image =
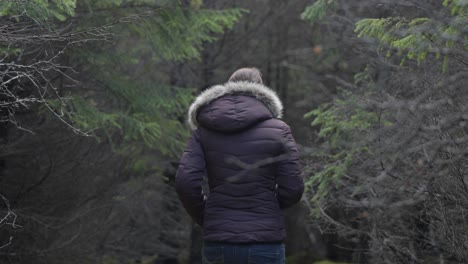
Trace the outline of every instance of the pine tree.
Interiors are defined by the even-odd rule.
[[[0,233],[0,247],[9,240],[8,232],[16,232],[6,250],[12,254],[0,255],[0,261],[46,263],[128,263],[176,258],[187,242],[188,219],[181,210],[170,183],[171,174],[168,160],[178,157],[189,130],[185,123],[185,114],[196,87],[184,87],[171,79],[171,65],[199,59],[203,43],[215,41],[218,34],[230,29],[241,16],[244,10],[205,10],[201,1],[144,1],[96,0],[78,1],[17,0],[0,2],[0,21],[7,23],[0,38],[0,112],[5,145],[0,156],[11,166],[6,168],[0,166],[1,179],[0,192],[11,201],[11,212],[22,211],[17,220],[26,224],[21,228]],[[14,164],[23,162],[23,157],[33,157],[27,168],[17,168]],[[14,156],[17,147],[28,150],[28,155]],[[37,134],[20,134],[18,127]]]
[[[429,263],[437,261],[466,262],[468,257],[461,244],[466,236],[465,208],[461,205],[468,201],[464,180],[466,171],[466,155],[465,102],[468,96],[466,92],[467,48],[467,1],[437,1],[423,6],[417,1],[407,1],[405,6],[394,5],[388,13],[395,14],[398,8],[404,9],[413,6],[419,11],[417,17],[391,15],[378,18],[363,18],[361,13],[352,13],[352,8],[345,10],[340,7],[349,4],[341,1],[318,1],[304,12],[303,17],[314,23],[330,23],[330,17],[339,17],[338,10],[355,21],[355,37],[340,45],[343,49],[359,47],[359,52],[353,60],[361,60],[365,70],[355,71],[354,82],[341,82],[338,98],[306,114],[307,118],[315,118],[311,124],[320,128],[319,136],[323,142],[308,159],[310,174],[308,180],[310,206],[317,220],[323,221],[324,226],[349,239],[346,246],[360,248],[352,254],[353,261],[361,263]]]
[[[100,87],[109,97],[119,101],[119,107],[110,106],[108,109],[94,105],[88,100],[76,100],[71,102],[73,109],[69,116],[83,131],[93,131],[99,128],[110,138],[115,134],[123,134],[123,140],[134,146],[140,142],[145,146],[175,158],[180,153],[187,131],[184,121],[186,111],[194,90],[173,86],[163,69],[170,62],[180,62],[199,58],[202,43],[216,40],[214,35],[232,27],[242,14],[242,10],[237,9],[220,11],[189,8],[178,5],[149,5],[144,1],[136,1],[131,3],[131,8],[119,8],[119,3],[100,4],[93,6],[91,2],[86,3],[90,11],[94,8],[117,9],[121,16],[129,16],[133,13],[153,12],[130,23],[122,23],[113,28],[115,40],[112,44],[99,47],[95,46],[88,50],[77,50],[73,58],[87,66],[84,70],[93,81],[91,85]],[[105,13],[98,15],[93,15],[91,19],[86,19],[86,27],[107,19],[109,15]]]

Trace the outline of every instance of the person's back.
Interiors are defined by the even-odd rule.
[[[280,263],[274,261],[284,260],[284,246],[285,232],[284,221],[281,209],[289,206],[299,201],[303,191],[303,185],[296,146],[288,125],[281,121],[282,105],[275,93],[261,84],[261,79],[257,69],[242,69],[233,74],[228,83],[210,88],[201,94],[189,109],[189,122],[193,130],[192,136],[182,157],[176,176],[176,186],[180,199],[189,213],[203,228],[205,245],[203,254],[205,263],[248,263],[249,259],[258,263]],[[210,193],[206,200],[201,191],[201,183],[205,171],[208,179]],[[230,252],[244,252],[244,260],[230,256]],[[259,257],[265,261],[258,262]],[[269,262],[267,256],[274,262]]]

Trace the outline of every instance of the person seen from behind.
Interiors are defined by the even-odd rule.
[[[204,264],[264,264],[285,264],[285,224],[282,210],[298,202],[301,198],[304,188],[297,146],[288,125],[281,119],[283,108],[282,103],[274,91],[263,85],[260,71],[255,68],[241,68],[233,73],[228,82],[223,85],[216,85],[202,92],[189,108],[189,123],[192,129],[192,133],[181,159],[176,175],[176,190],[183,205],[192,218],[203,228],[203,241],[202,256]],[[208,177],[209,194],[203,193],[202,184],[204,174]]]

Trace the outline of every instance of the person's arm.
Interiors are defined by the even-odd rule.
[[[202,191],[202,183],[205,170],[205,161],[203,149],[198,139],[198,131],[194,131],[189,139],[185,150],[180,161],[177,171],[175,181],[176,190],[180,200],[188,213],[199,225],[203,225],[203,214],[205,203],[205,197]]]
[[[298,202],[301,198],[304,190],[304,186],[301,167],[299,159],[299,155],[295,140],[292,135],[290,128],[286,123],[282,128],[283,138],[283,152],[277,165],[277,176],[276,180],[277,186],[277,194],[281,209],[282,208],[286,208]]]

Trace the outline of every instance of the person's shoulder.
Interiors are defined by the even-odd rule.
[[[288,124],[284,121],[278,118],[272,118],[263,122],[263,125],[274,128],[280,129],[286,131],[290,130],[290,128]]]

